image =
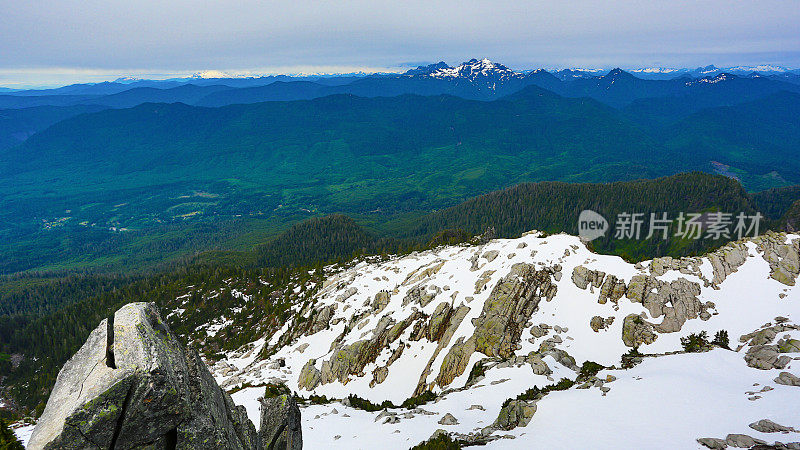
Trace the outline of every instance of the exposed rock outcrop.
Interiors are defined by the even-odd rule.
[[[272,397],[260,399],[261,405],[261,419],[260,428],[258,433],[262,448],[269,450],[301,450],[303,446],[301,424],[301,414],[294,397],[290,394],[283,394]]]
[[[509,274],[499,281],[485,302],[480,316],[473,320],[475,345],[475,350],[490,356],[498,356],[506,358],[512,355],[518,345],[524,326],[538,306],[541,299],[552,299],[556,292],[556,286],[552,280],[551,272],[545,269],[537,270],[533,265],[518,263],[513,266]]]
[[[425,285],[421,286],[416,286],[409,289],[406,295],[403,300],[402,304],[404,307],[410,304],[418,304],[423,307],[427,306],[436,296],[436,292],[430,292]]]
[[[748,255],[748,251],[745,245],[740,242],[733,242],[708,255],[709,262],[711,263],[713,270],[713,276],[712,283],[717,286],[724,281],[729,275],[737,271],[740,266],[746,261]]]
[[[581,289],[585,289],[590,285],[595,288],[600,288],[605,277],[605,273],[600,271],[591,270],[579,265],[573,269],[572,280],[575,285]]]
[[[643,344],[650,344],[654,342],[658,336],[655,332],[654,326],[643,319],[640,315],[634,314],[630,314],[623,320],[622,337],[623,342],[627,347],[637,348]]]
[[[655,330],[661,333],[668,333],[680,331],[684,323],[690,319],[695,319],[699,317],[707,319],[709,317],[706,309],[710,306],[699,301],[697,297],[701,291],[700,284],[681,278],[668,283],[651,276],[636,275],[632,278],[627,290],[627,297],[634,302],[640,302],[648,311],[651,317],[655,318],[664,317],[660,324],[655,325]]]
[[[333,305],[328,305],[315,312],[315,314],[307,333],[305,334],[311,335],[323,330],[327,329],[336,309],[336,304],[331,304]]]
[[[749,424],[749,427],[757,431],[765,433],[772,433],[779,432],[783,433],[794,432],[798,432],[793,427],[785,426],[776,423],[768,419],[763,419],[756,422]]]
[[[788,338],[790,339],[782,339],[777,342],[778,347],[778,351],[781,353],[800,353],[800,340],[794,339]]]
[[[382,312],[388,304],[390,300],[390,292],[384,290],[377,293],[374,298],[372,305],[373,310],[376,314]]]
[[[83,448],[128,448],[259,449],[258,436],[243,407],[234,405],[229,395],[218,386],[205,365],[195,351],[186,351],[162,320],[154,304],[131,303],[118,310],[111,321],[105,320],[91,334],[84,345],[62,368],[47,405],[29,443],[30,449]]]
[[[732,447],[741,448],[750,448],[756,445],[761,444],[766,444],[766,442],[762,440],[754,438],[750,436],[742,434],[728,434],[725,440],[728,445]]]
[[[797,278],[800,273],[800,239],[795,239],[787,244],[785,235],[769,232],[754,239],[763,255],[764,259],[769,263],[771,271],[770,276],[774,279],[786,285],[794,286]]]
[[[777,345],[755,345],[750,347],[744,357],[746,364],[751,367],[763,370],[778,369],[782,369],[786,367],[791,360],[791,357],[779,354]]]
[[[458,425],[458,420],[450,413],[446,413],[438,422],[439,424],[444,425]]]
[[[501,410],[492,426],[504,430],[509,430],[521,426],[523,427],[528,425],[536,412],[537,408],[535,402],[522,400],[510,400]]]
[[[311,390],[318,386],[321,380],[321,373],[316,367],[316,359],[310,359],[303,367],[299,375],[298,384],[299,387],[307,390]]]
[[[795,386],[800,387],[800,378],[788,372],[781,372],[778,377],[773,380],[778,384],[789,386]]]
[[[613,316],[604,319],[603,317],[599,316],[593,316],[590,320],[590,327],[594,332],[598,332],[606,329],[614,323],[615,317]]]
[[[436,383],[440,386],[447,386],[458,376],[464,373],[471,356],[475,349],[475,342],[474,338],[470,338],[465,341],[462,336],[451,347],[449,351],[444,357],[439,374],[436,379]]]
[[[725,439],[713,438],[700,438],[696,441],[704,447],[715,450],[722,450],[727,449],[728,445]]]
[[[598,299],[598,303],[604,304],[609,300],[614,303],[618,303],[619,299],[622,298],[626,291],[626,286],[624,280],[619,279],[613,275],[608,275],[600,288],[600,293]]]

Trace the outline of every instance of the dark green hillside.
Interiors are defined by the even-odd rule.
[[[790,208],[795,201],[800,200],[800,185],[779,188],[774,188],[755,193],[751,195],[759,209],[765,213],[769,217],[773,219],[777,219],[783,216]]]
[[[293,226],[277,238],[257,248],[257,264],[261,266],[278,267],[312,265],[318,263],[345,262],[359,255],[387,253],[396,250],[398,246],[396,241],[377,237],[367,232],[352,219],[342,215],[334,215],[325,217],[311,219]]]
[[[658,177],[696,169],[738,178],[749,191],[799,183],[797,122],[800,94],[780,92],[746,104],[701,110],[673,126],[645,127],[625,114],[588,98],[565,98],[533,85],[491,103],[448,96],[359,97],[339,95],[300,101],[262,103],[209,108],[179,104],[146,103],[130,109],[108,110],[66,119],[30,137],[25,143],[0,154],[0,252],[8,257],[0,261],[0,274],[31,270],[128,270],[149,267],[202,250],[246,250],[303,219],[339,213],[362,217],[376,226],[454,205],[470,197],[528,181],[609,182]],[[620,71],[584,82],[586,90],[613,86],[624,97],[676,83],[642,80]],[[750,79],[737,78],[686,86],[686,79],[674,85],[709,98],[733,99]],[[223,86],[185,86],[173,89],[143,88],[137,91],[198,93],[208,88],[236,92]],[[335,87],[380,85],[382,79],[373,78]],[[759,80],[764,96],[779,81]],[[529,78],[555,81],[534,73]]]
[[[329,213],[390,215],[450,206],[466,198],[525,181],[557,180],[594,182],[650,177],[682,170],[682,166],[659,150],[659,144],[636,128],[624,122],[615,111],[592,100],[564,98],[532,86],[503,101],[481,102],[445,96],[433,97],[407,96],[369,99],[342,95],[297,102],[276,102],[205,109],[181,104],[145,104],[132,109],[110,110],[65,120],[30,138],[26,143],[0,156],[0,234],[8,237],[4,254],[13,256],[1,268],[5,273],[35,268],[88,267],[103,252],[98,264],[112,269],[126,247],[133,248],[203,222],[215,227],[252,218],[278,224]],[[231,247],[228,241],[237,237],[221,234],[213,246],[169,245],[175,252]],[[262,234],[263,222],[251,229],[247,222],[240,224],[239,232]],[[175,257],[172,250],[161,256]],[[84,244],[89,251],[75,250]]]
[[[694,213],[714,211],[753,214],[756,210],[751,200],[739,183],[728,178],[698,173],[692,173],[657,179],[605,184],[574,184],[551,182],[523,184],[468,200],[460,205],[439,211],[419,220],[418,225],[409,232],[409,236],[431,236],[442,229],[462,229],[471,233],[478,233],[493,226],[500,237],[514,237],[528,230],[536,229],[551,233],[566,232],[574,235],[578,234],[578,216],[582,210],[589,209],[602,214],[613,228],[618,213],[645,213],[646,220],[642,227],[644,238],[649,230],[649,214],[668,212],[668,219],[677,219],[679,212]],[[611,232],[591,243],[600,252],[618,254],[635,260],[667,255],[682,256],[700,253],[723,243],[704,240],[682,240],[672,237],[665,241],[661,237],[645,241],[612,239]]]
[[[678,153],[690,153],[700,160],[717,161],[734,168],[732,172],[753,190],[760,190],[773,186],[777,183],[792,184],[800,183],[800,120],[800,93],[781,92],[765,98],[733,107],[724,107],[708,109],[692,115],[666,130],[664,134],[668,146]]]
[[[296,225],[244,252],[215,251],[201,254],[157,272],[135,276],[86,274],[64,277],[23,275],[0,277],[0,299],[5,307],[0,312],[0,353],[25,355],[18,369],[0,361],[0,376],[6,376],[4,398],[13,397],[23,411],[35,408],[46,398],[59,368],[101,320],[125,302],[151,300],[169,310],[179,307],[187,311],[181,316],[170,316],[170,326],[185,339],[204,342],[202,349],[207,355],[248,342],[255,334],[273,331],[286,320],[288,301],[300,301],[312,292],[304,287],[319,282],[321,264],[346,261],[355,256],[379,255],[427,248],[432,244],[463,241],[491,226],[496,228],[499,237],[514,237],[535,227],[550,232],[575,232],[577,216],[582,209],[591,208],[611,218],[619,211],[642,212],[699,212],[703,211],[754,212],[752,200],[739,184],[729,178],[699,173],[692,173],[658,179],[606,184],[573,184],[552,182],[524,184],[469,200],[454,207],[411,220],[378,223],[372,218],[362,218],[374,231],[369,231],[348,217],[339,215],[313,219]],[[680,256],[702,252],[722,243],[718,241],[610,241],[601,239],[593,242],[598,251],[639,258],[661,255]],[[253,303],[235,318],[238,329],[209,338],[196,327],[242,304],[231,292],[233,288],[252,294],[259,314],[252,314]]]
[[[780,229],[784,231],[791,232],[795,233],[800,232],[800,200],[796,200],[790,207],[785,214],[780,220],[778,225],[776,228]]]
[[[18,145],[32,135],[60,121],[80,114],[99,111],[106,108],[100,106],[84,105],[77,106],[41,106],[17,109],[0,109],[0,152],[12,147]]]

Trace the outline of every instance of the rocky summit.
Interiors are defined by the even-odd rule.
[[[304,442],[327,448],[406,448],[445,435],[462,444],[483,444],[491,448],[619,448],[621,442],[649,443],[651,448],[688,448],[765,442],[795,449],[800,435],[792,430],[776,435],[771,430],[800,429],[799,371],[800,295],[798,288],[800,235],[772,233],[731,243],[707,255],[677,259],[667,257],[631,264],[618,257],[596,254],[575,236],[531,232],[515,239],[490,239],[392,257],[355,262],[342,269],[334,269],[310,300],[296,303],[282,329],[245,345],[210,365],[214,376],[255,419],[263,384],[284,384],[312,401],[301,402]],[[669,424],[670,433],[655,433],[656,423]]]
[[[30,443],[31,448],[303,448],[409,448],[427,441],[449,439],[460,445],[484,445],[488,448],[618,448],[634,441],[641,448],[800,448],[800,287],[800,235],[774,232],[728,244],[706,255],[682,258],[659,258],[634,264],[615,256],[596,254],[576,236],[530,232],[514,239],[487,238],[399,256],[372,257],[325,269],[327,275],[302,300],[291,303],[281,327],[235,349],[204,356],[183,347],[164,324],[154,304],[129,304],[95,329],[81,350],[65,365]],[[234,324],[222,315],[196,329],[210,336]],[[190,307],[193,296],[186,292],[167,313],[178,317]],[[259,315],[259,306],[237,291],[243,311]]]
[[[46,407],[28,443],[29,449],[158,449],[297,449],[302,448],[299,411],[291,398],[284,397],[265,402],[262,412],[262,431],[276,429],[266,442],[248,418],[244,407],[235,405],[230,396],[218,386],[196,351],[184,349],[162,320],[154,304],[134,303],[124,306],[95,329],[81,348],[61,370]]]

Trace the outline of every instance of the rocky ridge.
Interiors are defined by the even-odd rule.
[[[530,232],[518,239],[484,241],[476,245],[444,247],[382,262],[358,264],[329,278],[310,303],[296,310],[302,327],[287,324],[281,332],[257,342],[211,367],[218,380],[232,387],[278,380],[303,394],[343,399],[351,393],[378,403],[388,400],[395,404],[430,391],[436,395],[436,407],[424,407],[403,413],[388,411],[393,425],[441,428],[458,439],[503,442],[506,436],[531,427],[546,410],[541,404],[561,395],[553,392],[542,400],[513,400],[517,395],[534,385],[544,387],[564,378],[576,381],[586,360],[610,369],[577,383],[586,392],[598,391],[603,398],[611,398],[621,370],[620,356],[634,348],[643,355],[627,359],[644,367],[660,355],[681,355],[680,338],[699,331],[727,330],[733,338],[744,337],[737,357],[743,370],[764,371],[769,383],[793,388],[792,353],[797,345],[798,293],[794,288],[798,274],[799,236],[773,233],[730,244],[705,256],[688,258],[660,258],[633,265],[618,258],[593,254],[576,238],[565,235],[545,236]],[[441,409],[465,395],[478,397],[489,391],[494,401],[480,401],[481,407],[462,411]],[[769,321],[769,343],[746,336]],[[752,405],[764,401],[769,394],[742,394]],[[449,412],[459,424],[437,424]],[[267,360],[251,357],[260,351],[271,356]],[[341,435],[337,442],[346,447],[349,437]]]

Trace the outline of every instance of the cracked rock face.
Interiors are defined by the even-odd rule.
[[[546,270],[537,271],[532,265],[519,263],[513,266],[511,272],[499,281],[484,304],[481,315],[473,321],[475,328],[474,336],[475,342],[475,350],[490,356],[499,356],[507,358],[513,354],[520,339],[524,326],[538,306],[542,299],[550,300],[555,296],[556,287],[551,278],[551,273]]]
[[[259,433],[262,448],[273,450],[302,450],[301,414],[293,395],[285,394],[270,398],[260,398],[262,412]]]
[[[111,321],[105,320],[91,334],[84,345],[65,365],[60,372],[49,400],[29,443],[31,449],[117,448],[124,449],[152,448],[239,449],[258,448],[258,436],[243,407],[234,405],[229,395],[219,387],[196,352],[185,350],[161,319],[154,304],[131,303],[118,310]]]

